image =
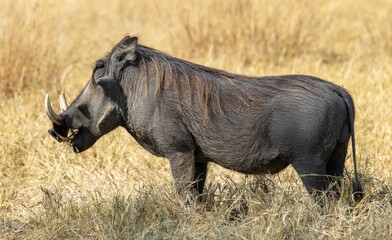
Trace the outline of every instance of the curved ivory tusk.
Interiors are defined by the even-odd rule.
[[[49,94],[46,94],[45,101],[45,109],[48,116],[50,118],[52,122],[56,123],[57,125],[64,126],[64,118],[57,114],[56,114],[52,108],[49,97]]]
[[[63,112],[67,110],[68,109],[68,105],[66,99],[65,94],[66,93],[62,92],[59,97],[60,99],[60,104],[61,112]]]

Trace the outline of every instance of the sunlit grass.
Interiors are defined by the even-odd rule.
[[[223,1],[102,1],[15,1],[5,0],[0,2],[0,191],[0,238],[63,239],[69,238],[98,239],[103,238],[198,239],[276,239],[293,238],[308,239],[353,238],[386,239],[392,235],[390,224],[392,216],[391,198],[392,124],[392,20],[392,4],[387,0],[367,1],[363,0],[323,1],[298,0],[268,1],[237,0]],[[352,160],[348,159],[341,199],[327,201],[323,210],[309,198],[296,174],[291,167],[275,176],[263,178],[246,177],[210,164],[205,204],[186,209],[172,188],[170,169],[167,160],[154,157],[141,148],[124,129],[118,129],[99,140],[94,147],[77,156],[64,144],[59,144],[46,133],[51,126],[42,106],[46,91],[54,96],[65,90],[70,100],[74,99],[88,81],[94,61],[103,56],[126,34],[139,36],[140,43],[187,60],[237,73],[260,76],[297,73],[313,75],[329,80],[350,90],[356,105],[356,135],[359,172],[366,192],[366,198],[356,206],[351,200]]]

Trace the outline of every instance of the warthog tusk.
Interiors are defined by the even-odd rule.
[[[58,125],[63,126],[64,126],[64,118],[57,114],[56,114],[52,108],[49,97],[49,94],[46,94],[45,101],[45,109],[48,116],[51,120],[53,122]]]
[[[61,112],[63,112],[67,110],[68,109],[68,105],[66,99],[65,94],[63,91],[59,96],[60,100],[60,104]]]

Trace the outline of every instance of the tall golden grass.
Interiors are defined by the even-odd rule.
[[[0,238],[57,239],[135,239],[284,239],[293,238],[308,239],[353,238],[380,239],[391,238],[392,196],[389,188],[392,180],[391,148],[392,102],[392,4],[387,0],[337,0],[329,1],[293,0],[271,1],[238,0],[194,1],[129,1],[122,0],[100,1],[20,1],[2,0],[0,4],[0,202]],[[341,199],[328,200],[323,210],[309,198],[295,172],[290,167],[278,175],[259,178],[237,174],[211,164],[208,177],[206,203],[187,209],[182,206],[181,199],[173,192],[168,162],[147,153],[121,128],[99,140],[94,147],[84,153],[76,155],[65,145],[56,142],[46,133],[51,124],[44,113],[43,102],[45,92],[56,95],[64,90],[73,100],[88,81],[94,61],[103,56],[126,34],[138,35],[141,43],[180,58],[237,73],[260,76],[296,73],[314,75],[336,83],[350,90],[356,104],[356,134],[359,171],[366,193],[365,199],[357,205],[353,204],[350,193],[350,178],[352,174],[352,160],[348,159]]]

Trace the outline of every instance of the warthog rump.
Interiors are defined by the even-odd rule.
[[[349,141],[351,136],[352,143],[355,179],[354,184],[354,195],[358,201],[362,196],[362,190],[357,177],[354,132],[354,106],[352,98],[346,90],[332,83],[312,76],[296,75],[253,77],[233,74],[181,60],[139,44],[137,38],[127,36],[118,43],[109,54],[97,61],[90,80],[77,98],[68,106],[64,94],[60,98],[62,113],[56,114],[52,109],[48,94],[45,101],[46,110],[54,126],[48,132],[59,141],[70,142],[75,152],[81,152],[89,148],[102,136],[120,126],[124,127],[146,150],[155,155],[167,158],[170,162],[171,169],[178,191],[196,197],[202,194],[207,173],[207,163],[212,162],[229,169],[248,174],[276,173],[291,164],[300,176],[307,190],[317,196],[343,175],[344,165]]]

